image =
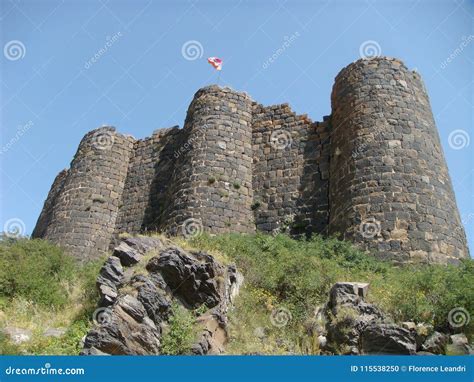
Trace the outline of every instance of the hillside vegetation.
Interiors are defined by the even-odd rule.
[[[84,265],[77,264],[58,247],[46,241],[37,239],[3,239],[0,243],[0,328],[15,327],[29,330],[32,334],[32,341],[16,346],[8,340],[0,329],[0,354],[78,354],[80,350],[80,341],[90,327],[92,314],[96,307],[98,296],[95,286],[95,280],[103,260]],[[53,328],[65,329],[65,334],[60,338],[43,336],[44,331]]]
[[[225,263],[234,263],[246,279],[230,315],[230,341],[226,351],[231,354],[319,354],[319,346],[312,329],[319,324],[317,314],[319,308],[326,303],[331,286],[338,281],[370,282],[369,301],[379,306],[397,322],[407,321],[422,322],[446,331],[451,329],[448,320],[449,312],[456,308],[462,308],[468,312],[474,312],[474,260],[464,260],[458,267],[437,265],[421,266],[408,265],[401,267],[379,261],[359,251],[349,244],[335,239],[324,239],[316,235],[310,241],[294,240],[284,235],[244,235],[230,234],[214,236],[202,235],[189,240],[175,239],[179,244],[190,249],[207,251]],[[0,337],[0,352],[4,354],[77,354],[80,349],[80,341],[90,327],[97,300],[95,280],[102,261],[86,265],[76,264],[56,246],[41,240],[18,239],[0,241],[0,327],[17,327],[29,329],[33,334],[31,341],[15,346],[4,336]],[[189,322],[177,317],[173,336],[164,345],[170,354],[183,343]],[[62,327],[68,329],[62,338],[43,337],[44,329]],[[473,320],[459,329],[472,338],[474,325]]]

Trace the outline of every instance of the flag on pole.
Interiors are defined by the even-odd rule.
[[[208,63],[210,63],[216,70],[220,71],[222,68],[222,63],[223,63],[222,59],[221,59],[217,57],[209,57],[208,59]]]

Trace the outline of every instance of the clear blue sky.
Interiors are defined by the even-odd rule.
[[[416,69],[424,78],[448,163],[457,199],[469,238],[471,252],[474,251],[474,191],[473,142],[466,143],[473,137],[474,9],[473,0],[419,1],[151,1],[0,0],[1,56],[1,198],[0,231],[8,219],[17,218],[24,222],[26,235],[31,233],[53,179],[61,169],[68,167],[80,140],[86,132],[104,124],[114,125],[122,132],[140,138],[150,135],[154,129],[183,124],[187,107],[197,88],[216,82],[216,74],[205,60],[209,56],[219,56],[225,60],[220,82],[247,93],[263,104],[288,102],[297,113],[307,113],[315,121],[330,113],[330,93],[335,75],[345,66],[359,58],[362,44],[368,45],[367,50],[402,59],[410,69]],[[187,50],[182,48],[189,40],[192,46]]]

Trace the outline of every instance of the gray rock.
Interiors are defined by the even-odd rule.
[[[422,350],[428,352],[435,354],[446,354],[446,350],[448,343],[449,339],[447,335],[440,333],[436,331],[430,335],[422,345]]]
[[[367,315],[372,315],[375,317],[381,318],[383,315],[381,311],[373,305],[365,303],[364,299],[367,293],[368,287],[369,284],[364,283],[342,282],[337,282],[331,289],[327,308],[331,309],[332,312],[335,316],[341,307],[351,307],[358,311],[360,314]]]
[[[117,289],[104,284],[99,284],[98,286],[100,298],[100,300],[98,304],[100,307],[106,307],[112,305],[115,301],[118,295],[117,290]]]
[[[363,354],[406,354],[411,355],[416,353],[416,344],[414,334],[410,331],[394,324],[383,324],[373,322],[366,326],[361,334],[360,340],[361,340],[360,346]]]
[[[460,334],[455,334],[450,336],[449,338],[449,342],[452,344],[455,344],[465,346],[469,344],[469,343],[468,339],[466,335],[462,333],[458,333]]]
[[[84,338],[82,355],[106,354],[129,355],[160,354],[162,329],[166,324],[172,312],[171,305],[173,301],[190,309],[200,307],[204,304],[210,309],[196,319],[201,332],[200,340],[190,350],[192,354],[221,354],[228,337],[226,326],[228,305],[237,294],[243,278],[234,266],[226,267],[220,264],[211,256],[203,252],[189,253],[177,247],[170,247],[151,259],[146,266],[146,272],[128,261],[123,264],[130,264],[124,273],[120,260],[116,255],[118,251],[106,261],[100,272],[97,282],[101,297],[99,303],[100,308],[95,313],[95,325]],[[156,248],[157,242],[146,240],[138,240],[123,242],[117,247],[127,256],[145,248]]]
[[[110,256],[106,261],[104,265],[101,269],[98,276],[97,281],[97,285],[106,285],[114,289],[121,285],[122,280],[123,276],[123,269],[121,264],[119,258],[114,256]]]
[[[115,256],[119,258],[122,266],[130,266],[136,264],[141,260],[143,256],[141,253],[124,242],[121,242],[119,246],[115,247],[113,252],[113,256]]]
[[[176,249],[170,249],[151,259],[146,266],[147,270],[151,272],[159,272],[167,284],[175,295],[183,299],[186,304],[193,308],[197,308],[204,304],[209,308],[215,307],[221,300],[221,294],[215,276],[223,271],[217,269],[218,265],[214,261],[210,261],[202,263],[188,255],[184,251]]]
[[[43,332],[43,336],[46,337],[52,337],[59,338],[63,336],[66,333],[67,329],[63,328],[48,328]]]
[[[138,251],[144,254],[152,250],[160,250],[164,247],[162,242],[159,238],[140,236],[135,237],[130,237],[123,240],[123,244],[124,243]]]
[[[321,335],[319,336],[318,337],[319,346],[322,350],[323,349],[326,347],[327,343],[327,338],[325,336]]]
[[[119,258],[112,256],[107,259],[107,260],[101,269],[98,277],[96,283],[100,295],[99,306],[103,307],[112,305],[115,301],[117,297],[117,289],[122,283],[124,275],[123,269]]]
[[[329,296],[329,300],[325,310],[325,314],[328,318],[326,324],[328,342],[335,352],[342,352],[344,354],[358,354],[360,334],[369,323],[376,321],[384,321],[384,314],[375,306],[364,301],[364,296],[366,296],[368,284],[362,283],[338,282],[331,289]]]
[[[10,341],[17,345],[27,342],[31,341],[32,335],[31,331],[32,330],[15,327],[5,327],[3,330],[4,334],[10,339]]]
[[[148,315],[153,321],[157,325],[164,321],[168,320],[171,310],[171,303],[165,295],[150,279],[143,277],[137,288],[138,293],[137,298],[143,305]]]
[[[81,355],[96,355],[106,356],[110,355],[106,353],[101,351],[94,347],[93,347],[86,349],[81,352]]]
[[[447,346],[447,353],[451,355],[461,355],[472,354],[472,350],[470,346],[467,338],[465,334],[461,333],[459,334],[455,334],[450,336],[449,338],[449,342],[450,342]]]
[[[146,315],[143,305],[133,297],[129,295],[125,295],[120,297],[110,310],[110,315],[106,321],[101,325],[96,325],[86,336],[84,343],[83,355],[94,354],[95,349],[106,354],[121,355],[136,355],[159,354],[160,350],[160,331],[153,322]]]

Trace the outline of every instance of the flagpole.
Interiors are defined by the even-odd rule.
[[[222,71],[219,71],[217,81],[217,85],[219,85],[220,78],[221,72]]]

